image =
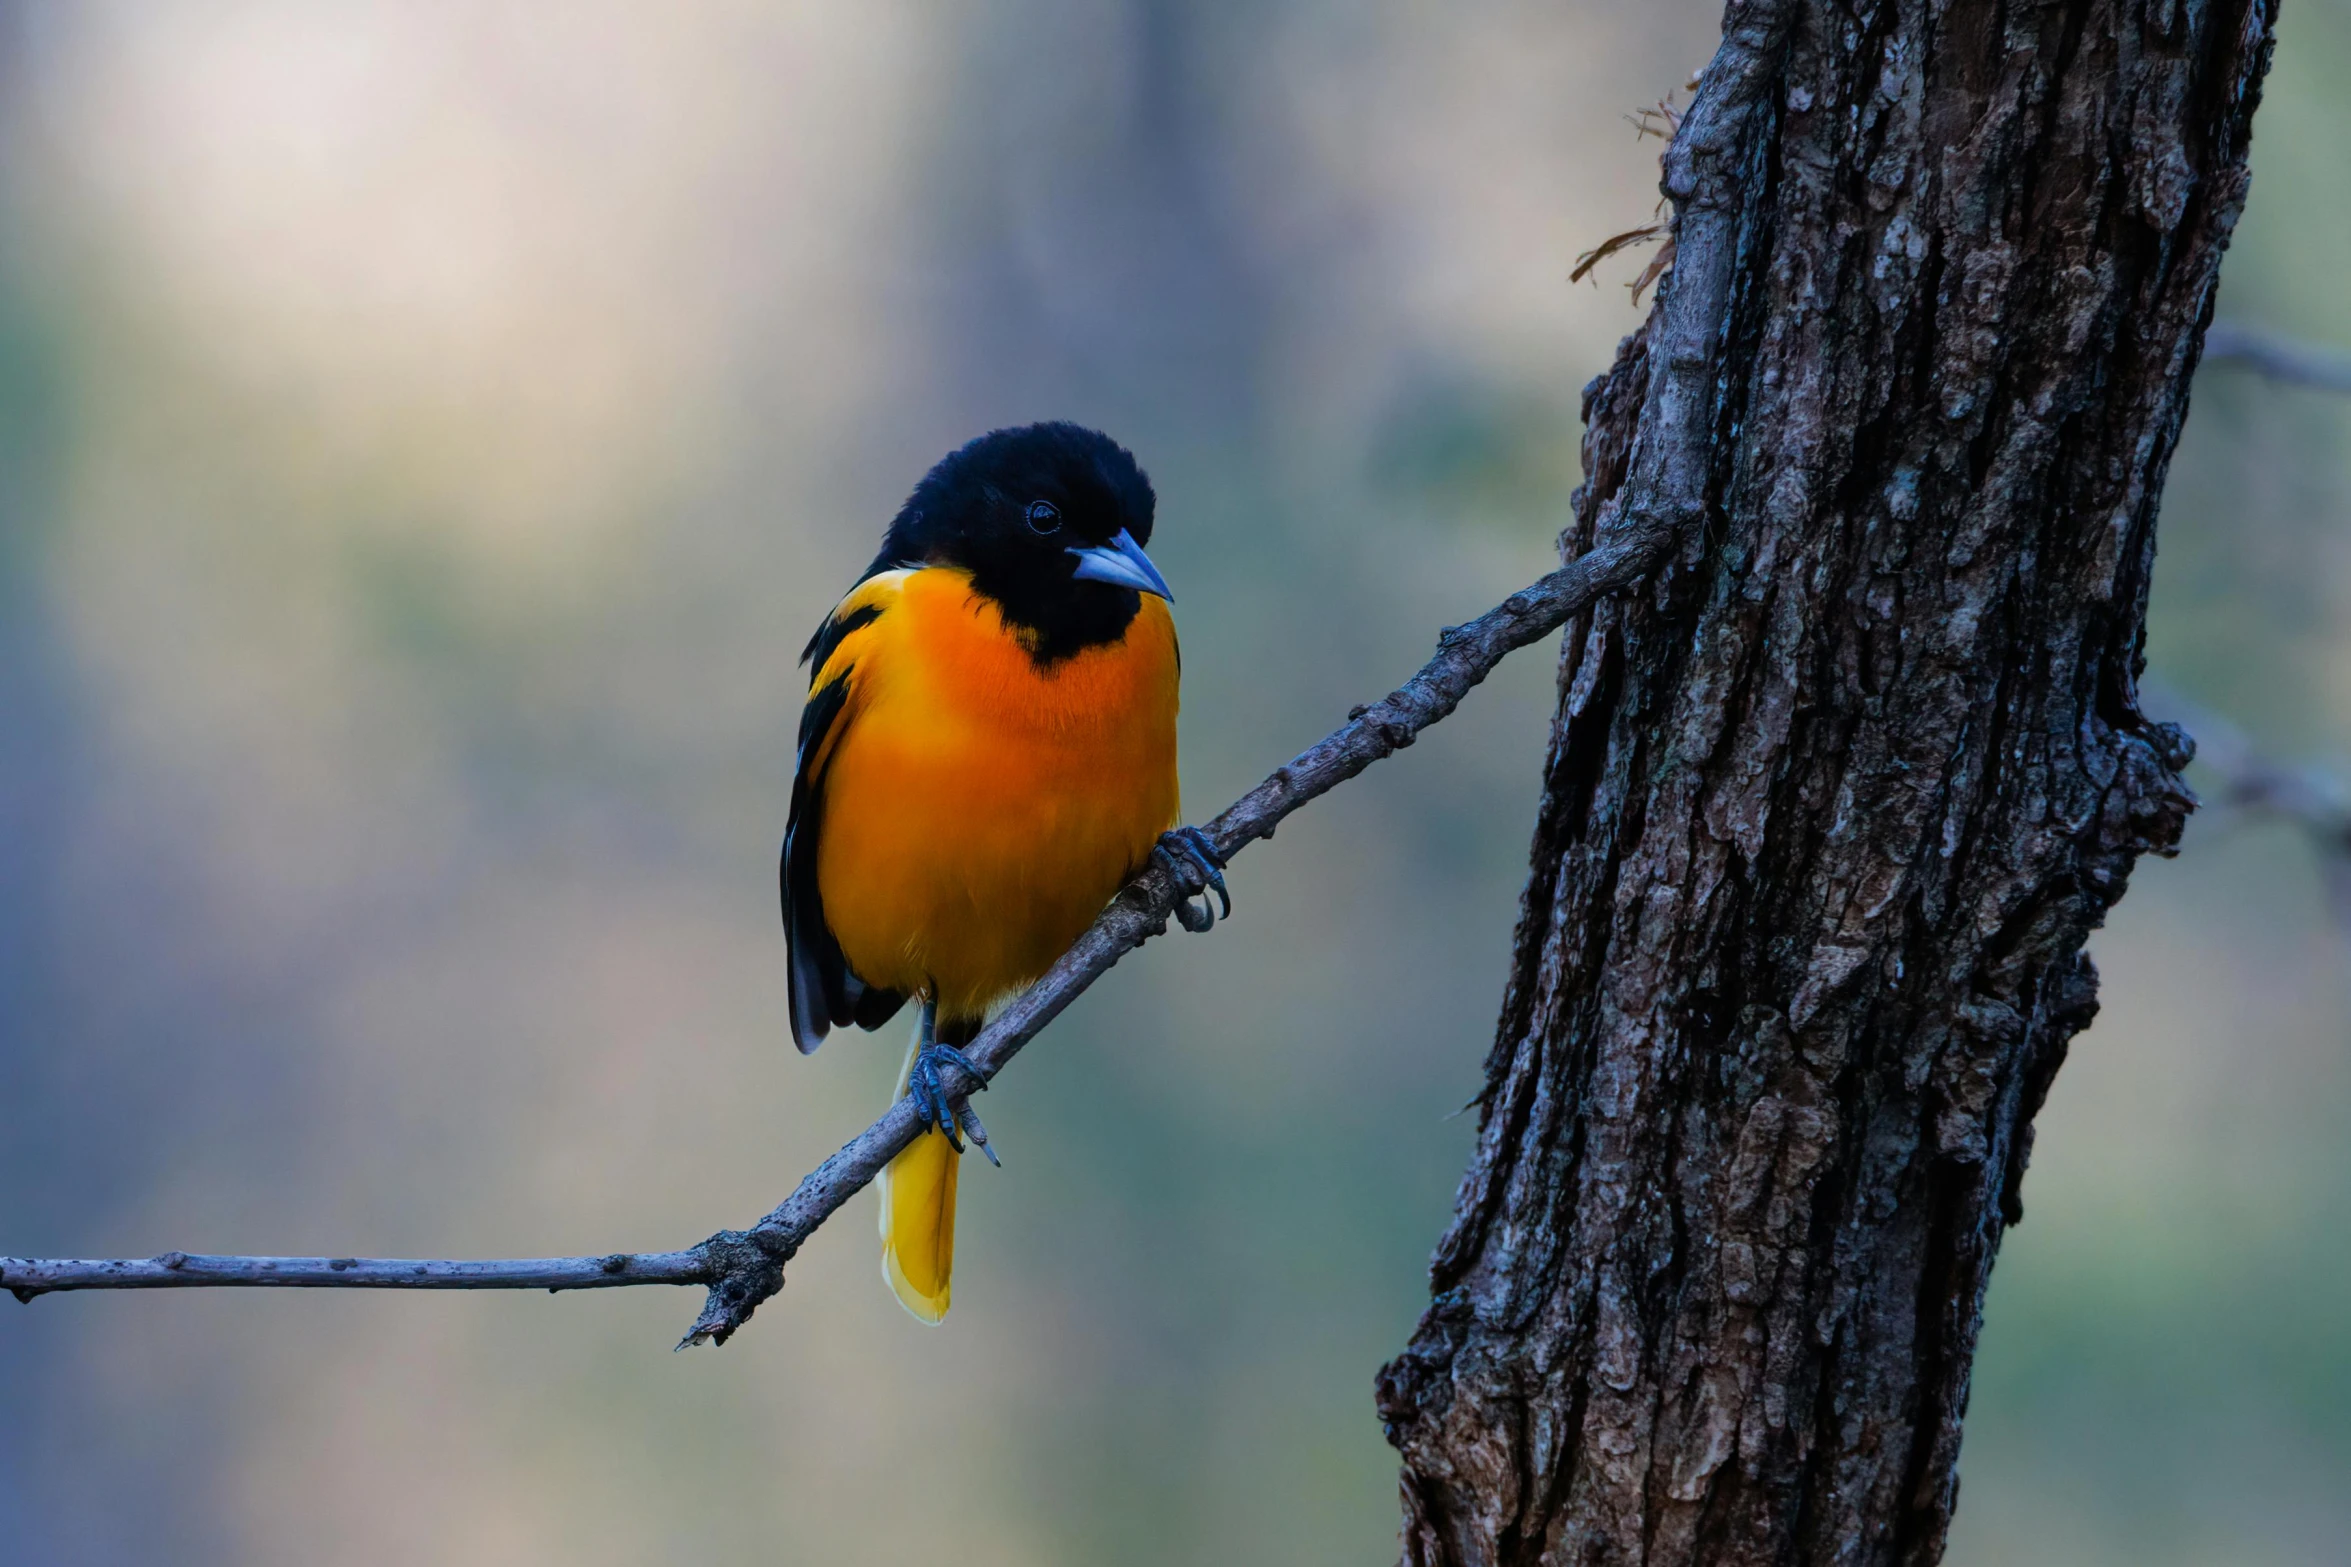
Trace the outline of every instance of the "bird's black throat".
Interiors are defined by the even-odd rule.
[[[1123,639],[1141,608],[1141,595],[1134,589],[1091,581],[1051,580],[1050,575],[1014,567],[992,570],[983,565],[973,569],[973,588],[993,602],[1039,668],[1045,668],[1092,648],[1116,644]]]

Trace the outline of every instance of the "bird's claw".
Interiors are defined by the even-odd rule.
[[[941,1063],[950,1063],[969,1075],[974,1085],[972,1091],[985,1091],[989,1084],[978,1064],[956,1046],[932,1042],[921,1047],[909,1079],[909,1091],[923,1117],[925,1127],[943,1132],[958,1153],[965,1151],[964,1134],[997,1167],[1001,1161],[990,1146],[986,1130],[966,1098],[958,1099],[949,1094],[940,1075]]]
[[[1229,918],[1233,907],[1223,872],[1226,861],[1202,828],[1187,826],[1165,833],[1152,850],[1152,858],[1169,872],[1184,895],[1175,906],[1176,917],[1187,931],[1198,935],[1211,929],[1219,915],[1206,896],[1212,890],[1221,904],[1222,917]],[[1195,893],[1200,897],[1196,907],[1190,900]]]
[[[994,1167],[1001,1168],[1001,1161],[991,1145],[984,1127],[969,1101],[965,1101],[953,1107],[964,1133]]]

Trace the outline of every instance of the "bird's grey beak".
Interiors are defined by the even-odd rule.
[[[1077,559],[1074,577],[1078,580],[1100,581],[1158,596],[1172,603],[1172,590],[1128,530],[1122,529],[1108,545],[1093,547],[1072,547],[1068,552]]]

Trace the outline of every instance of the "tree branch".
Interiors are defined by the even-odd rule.
[[[922,1126],[910,1100],[902,1100],[801,1182],[792,1195],[747,1231],[722,1231],[687,1251],[482,1261],[197,1255],[172,1251],[150,1259],[0,1259],[0,1284],[22,1300],[71,1290],[212,1287],[573,1290],[648,1285],[704,1285],[710,1294],[685,1342],[723,1341],[782,1286],[782,1267],[817,1228],[913,1140]],[[1342,727],[1274,773],[1206,826],[1208,836],[1227,859],[1273,831],[1290,813],[1404,746],[1445,716],[1510,652],[1557,630],[1570,616],[1648,574],[1663,554],[1663,538],[1629,529],[1465,625],[1445,628],[1436,654],[1410,681],[1381,701],[1356,709]],[[1199,883],[1154,866],[1133,881],[1049,973],[1000,1015],[966,1051],[992,1079],[1026,1043],[1126,953],[1164,930],[1178,902],[1201,891]]]
[[[2321,858],[2320,869],[2332,915],[2343,928],[2351,932],[2351,791],[2340,776],[2321,766],[2282,763],[2262,753],[2234,722],[2152,680],[2141,685],[2146,704],[2167,712],[2194,737],[2196,762],[2216,780],[2219,788],[2200,813],[2208,833],[2246,816],[2268,816],[2295,825],[2309,837]]]
[[[714,1275],[713,1261],[699,1248],[678,1252],[484,1261],[207,1255],[171,1251],[148,1259],[0,1259],[0,1280],[23,1301],[51,1291],[218,1286],[297,1288],[337,1287],[431,1290],[540,1289],[555,1291],[651,1284],[707,1284]]]
[[[2270,379],[2309,388],[2351,394],[2351,354],[2230,323],[2214,324],[2206,334],[2202,363],[2237,364]]]
[[[1624,351],[1649,356],[1644,403],[1626,481],[1603,510],[1592,549],[1467,624],[1443,629],[1435,656],[1387,698],[1351,711],[1347,723],[1268,777],[1203,829],[1228,861],[1303,805],[1398,750],[1443,718],[1509,653],[1558,630],[1572,616],[1658,570],[1677,541],[1698,534],[1712,476],[1716,373],[1738,247],[1737,163],[1749,153],[1748,123],[1786,29],[1785,0],[1754,0],[1745,23],[1729,29],[1664,157],[1664,191],[1674,208],[1676,260],[1643,332]],[[71,1290],[214,1286],[560,1290],[699,1283],[709,1294],[681,1345],[724,1341],[782,1287],[784,1266],[817,1228],[913,1140],[923,1125],[911,1100],[903,1099],[806,1177],[788,1198],[747,1230],[721,1232],[683,1252],[468,1262],[207,1256],[172,1253],[146,1260],[0,1259],[0,1284],[22,1299]],[[1164,931],[1178,904],[1201,891],[1200,881],[1154,865],[1130,883],[1051,971],[1006,1008],[966,1050],[988,1080],[1124,954]],[[980,1087],[951,1067],[951,1093]]]

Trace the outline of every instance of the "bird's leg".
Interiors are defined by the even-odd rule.
[[[1211,929],[1218,916],[1205,894],[1212,889],[1222,905],[1222,917],[1230,918],[1232,903],[1222,872],[1226,862],[1202,828],[1187,826],[1165,833],[1152,849],[1152,859],[1167,869],[1185,895],[1176,907],[1177,920],[1191,933],[1203,933]],[[1201,895],[1197,908],[1189,900],[1193,894]]]
[[[1000,1166],[1000,1161],[991,1147],[984,1127],[965,1096],[950,1096],[939,1073],[942,1064],[951,1064],[970,1076],[976,1091],[984,1091],[989,1083],[977,1063],[956,1045],[937,1040],[936,999],[924,1001],[919,1027],[916,1056],[909,1078],[908,1094],[914,1098],[927,1126],[944,1133],[958,1153],[965,1150],[959,1127],[993,1164]]]

